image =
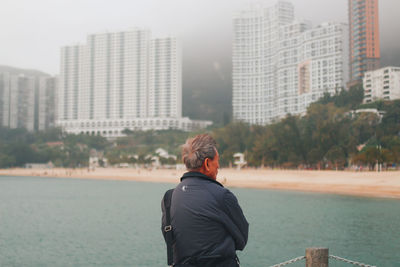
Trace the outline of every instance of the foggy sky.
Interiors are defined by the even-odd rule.
[[[59,55],[61,46],[79,43],[86,43],[87,34],[108,31],[122,31],[134,27],[148,28],[154,37],[161,37],[167,35],[174,35],[183,40],[184,56],[191,58],[192,65],[206,55],[210,58],[216,57],[212,67],[219,69],[218,57],[230,57],[232,29],[232,13],[253,0],[79,0],[3,0],[0,12],[0,65],[9,65],[15,67],[37,69],[56,75],[59,71]],[[400,5],[400,0],[380,0],[380,8],[381,50],[383,64],[400,64],[400,36],[399,32],[400,18],[398,12]],[[347,0],[291,0],[295,7],[295,16],[313,21],[314,25],[326,21],[347,22]],[[273,5],[276,0],[263,0],[268,5]]]

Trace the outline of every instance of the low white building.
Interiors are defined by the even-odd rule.
[[[64,130],[69,133],[74,134],[101,135],[108,138],[112,138],[125,136],[124,130],[136,131],[140,130],[144,131],[149,130],[158,130],[179,129],[185,131],[194,131],[205,128],[211,125],[211,121],[190,120],[188,117],[174,118],[161,118],[148,118],[104,119],[91,120],[89,119],[67,120],[59,120],[58,125]]]
[[[166,151],[166,150],[162,148],[157,148],[159,149],[156,149],[155,153],[160,157],[167,159],[171,158],[175,160],[177,160],[177,156],[176,155],[172,155],[167,152],[169,151]]]
[[[377,100],[391,100],[400,99],[400,67],[388,66],[390,67],[386,67],[372,71],[366,72],[363,79],[364,97],[363,103],[369,103],[373,102]]]

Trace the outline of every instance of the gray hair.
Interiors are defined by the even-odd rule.
[[[182,159],[188,170],[194,170],[200,168],[206,158],[214,159],[217,152],[216,145],[216,141],[208,134],[202,134],[196,136],[192,138],[187,139],[186,143],[182,147]]]

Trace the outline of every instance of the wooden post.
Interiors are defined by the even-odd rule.
[[[306,251],[306,267],[328,267],[328,263],[329,249],[327,248],[307,248]]]

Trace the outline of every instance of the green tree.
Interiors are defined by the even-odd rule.
[[[252,128],[248,124],[240,122],[235,122],[237,123],[232,123],[222,128],[215,129],[212,134],[216,141],[218,145],[218,149],[220,154],[220,162],[222,166],[228,166],[233,160],[233,155],[238,152],[247,154],[247,152],[251,149],[253,140]]]
[[[335,170],[343,168],[346,163],[346,156],[342,148],[336,145],[335,145],[331,147],[325,155],[325,157],[331,165],[335,166]]]
[[[0,168],[7,168],[12,167],[16,165],[16,159],[12,156],[6,154],[0,153]]]

